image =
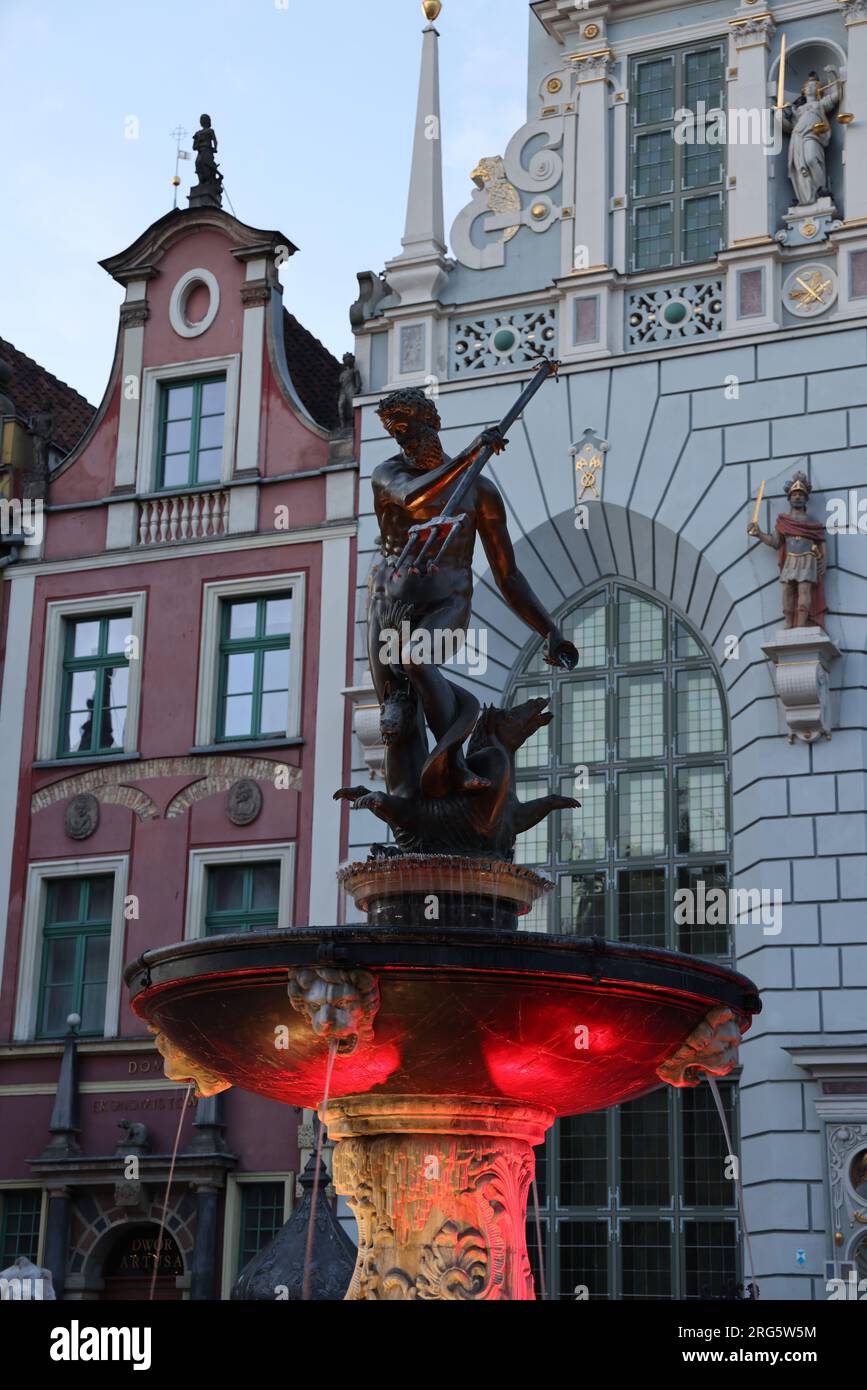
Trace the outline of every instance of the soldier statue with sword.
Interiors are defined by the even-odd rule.
[[[375,470],[372,483],[382,551],[371,572],[368,641],[371,672],[381,705],[396,682],[407,682],[437,743],[428,760],[429,771],[447,766],[449,785],[465,794],[485,790],[489,783],[466,765],[462,743],[470,735],[479,712],[478,702],[465,689],[446,679],[434,662],[416,664],[407,652],[398,666],[383,659],[383,637],[408,620],[414,633],[428,634],[435,652],[442,634],[466,633],[473,597],[472,561],[478,533],[496,583],[509,608],[546,640],[545,659],[551,666],[572,670],[579,654],[554,623],[518,569],[508,529],[503,498],[495,484],[481,474],[490,457],[507,447],[507,433],[546,379],[556,374],[560,364],[545,357],[533,378],[499,427],[486,429],[469,447],[450,460],[439,439],[441,423],[435,403],[419,388],[401,389],[384,398],[377,410],[384,427],[401,451]]]

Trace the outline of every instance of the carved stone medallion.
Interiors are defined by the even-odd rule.
[[[234,825],[242,827],[252,824],[260,815],[263,804],[263,796],[258,783],[249,778],[241,778],[232,783],[226,795],[226,815]]]
[[[75,840],[84,840],[93,835],[99,826],[100,818],[100,807],[97,798],[89,793],[81,793],[70,800],[66,807],[64,817],[64,828],[67,836]]]

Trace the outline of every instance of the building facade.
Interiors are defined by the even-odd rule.
[[[194,1104],[185,1088],[167,1080],[152,1041],[128,1008],[122,970],[147,948],[217,933],[339,920],[335,870],[342,853],[340,813],[330,794],[342,782],[350,599],[354,573],[356,471],[351,433],[337,432],[340,363],[284,309],[277,270],[297,249],[284,234],[247,227],[221,208],[218,193],[165,216],[103,265],[124,290],[114,362],[105,395],[82,437],[51,457],[41,490],[41,535],[11,550],[3,581],[4,667],[0,723],[5,762],[0,848],[3,913],[0,1072],[4,1138],[0,1174],[1,1267],[22,1254],[51,1269],[57,1296],[76,1299],[148,1297],[163,1205],[167,1215],[156,1285],[157,1297],[225,1298],[245,1264],[289,1217],[309,1132],[298,1112],[235,1091]],[[177,1141],[175,1182],[166,1198],[170,1161]]]
[[[478,553],[472,640],[457,673],[484,702],[550,696],[555,722],[522,752],[522,795],[576,787],[582,807],[523,837],[518,854],[555,880],[555,891],[524,929],[613,937],[732,961],[762,988],[764,1009],[744,1043],[738,1084],[722,1087],[737,1163],[729,1163],[710,1089],[653,1095],[616,1111],[560,1122],[539,1164],[539,1210],[548,1296],[564,1298],[729,1297],[754,1274],[763,1298],[824,1299],[829,1278],[854,1267],[867,1278],[867,857],[865,722],[867,541],[858,521],[867,465],[867,127],[857,107],[867,86],[867,6],[863,0],[591,0],[530,3],[527,121],[501,152],[479,151],[468,202],[445,237],[442,192],[437,14],[425,30],[411,182],[401,252],[379,272],[364,272],[352,314],[361,376],[359,563],[356,570],[353,783],[379,774],[382,754],[364,644],[367,576],[378,541],[369,478],[393,450],[374,411],[385,391],[417,385],[436,398],[450,454],[505,415],[543,351],[562,360],[561,382],[538,393],[488,471],[504,494],[519,567],[583,657],[576,673],[552,673],[541,659],[541,640],[515,620]],[[769,534],[796,472],[809,477],[811,516],[828,524],[825,626],[785,630],[776,557],[746,533],[753,516]],[[349,822],[353,858],[384,837],[382,824],[362,811]],[[745,1186],[746,1237],[731,1176],[739,1170]]]

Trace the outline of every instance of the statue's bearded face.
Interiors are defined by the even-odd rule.
[[[790,495],[790,504],[793,511],[805,512],[807,508],[807,495],[798,489],[793,491]]]
[[[410,403],[403,402],[390,406],[384,403],[378,412],[384,428],[399,445],[403,449],[412,449],[432,438],[436,438],[441,425],[438,414],[429,408],[424,409]]]

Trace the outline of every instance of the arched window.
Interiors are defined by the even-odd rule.
[[[554,790],[581,800],[581,810],[559,813],[520,838],[516,852],[517,861],[548,871],[558,888],[523,924],[524,929],[589,935],[725,958],[731,953],[727,927],[674,923],[674,893],[679,889],[728,885],[729,859],[727,729],[721,692],[713,661],[687,625],[660,602],[624,585],[611,583],[593,591],[559,621],[582,655],[577,672],[555,672],[545,664],[538,642],[510,690],[509,705],[537,696],[548,696],[555,719],[518,754],[519,796],[528,800]]]
[[[522,922],[522,930],[596,936],[727,960],[732,954],[727,914],[700,910],[711,889],[730,885],[728,729],[723,694],[713,659],[694,632],[668,605],[633,586],[611,581],[589,591],[557,618],[582,655],[576,672],[554,671],[544,663],[540,641],[525,655],[505,702],[508,706],[536,696],[550,697],[554,719],[518,755],[519,797],[527,800],[556,791],[578,798],[582,809],[559,813],[520,838],[515,858],[552,878],[556,890]],[[665,1088],[626,1106],[558,1122],[538,1158],[538,1182],[549,1298],[572,1298],[584,1287],[591,1298],[700,1298],[732,1295],[739,1276],[736,1195],[710,1088],[676,1092]],[[735,1127],[734,1086],[721,1086],[731,1127]],[[537,1265],[535,1219],[531,1211],[530,1251]]]

